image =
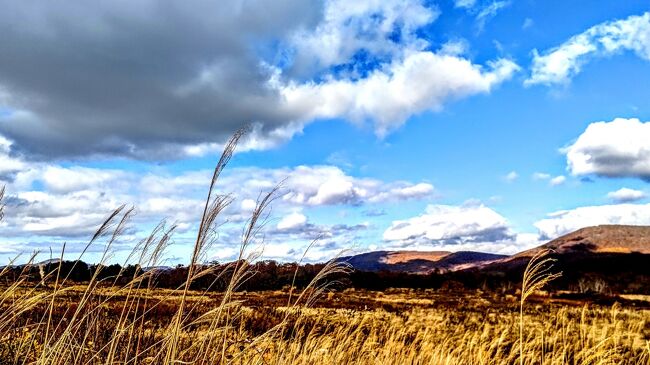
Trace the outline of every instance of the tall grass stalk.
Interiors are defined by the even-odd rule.
[[[535,253],[528,263],[523,274],[521,292],[519,306],[519,348],[520,364],[524,365],[524,305],[528,297],[562,275],[561,273],[552,273],[553,264],[556,260],[550,257],[551,250],[543,249]],[[543,350],[543,342],[542,344],[542,352]]]

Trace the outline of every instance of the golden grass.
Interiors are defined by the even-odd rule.
[[[48,308],[47,289],[16,289],[16,299],[23,304],[27,293],[37,296],[40,302],[28,314],[24,312],[1,332],[0,363],[81,364],[164,364],[168,363],[231,364],[511,364],[522,362],[526,364],[647,364],[649,360],[650,311],[614,307],[564,307],[544,304],[530,305],[519,318],[518,304],[509,306],[496,302],[477,306],[478,298],[464,298],[468,303],[457,307],[432,305],[424,300],[432,293],[407,291],[388,293],[361,292],[352,290],[325,296],[317,307],[281,304],[276,306],[247,305],[246,297],[269,296],[279,293],[233,293],[232,300],[224,311],[229,311],[229,319],[213,325],[215,311],[223,302],[223,293],[188,292],[185,297],[186,307],[196,311],[187,315],[177,335],[177,356],[174,363],[165,359],[169,324],[175,318],[183,291],[160,291],[168,295],[160,299],[146,288],[134,290],[129,297],[122,288],[103,286],[86,310],[97,313],[83,320],[71,321],[66,309],[81,302],[85,289],[76,285],[61,293],[53,314],[52,326],[62,325],[54,338],[48,337],[42,323],[37,320]],[[371,308],[361,309],[332,308],[328,305],[360,297]],[[389,298],[396,302],[405,297],[415,299],[405,310],[381,309]],[[120,314],[128,307],[132,318],[136,312],[146,312],[142,328],[137,320],[120,321]],[[199,346],[211,339],[220,345],[207,352]],[[523,341],[519,338],[520,322],[525,326]],[[58,345],[58,338],[65,338],[65,351]],[[60,336],[76,329],[75,335]],[[133,305],[138,299],[141,305],[139,310]],[[144,299],[149,303],[145,310]]]
[[[520,299],[520,312],[519,335],[520,363],[522,365],[524,364],[524,327],[523,312],[526,299],[536,292],[544,287],[549,282],[559,277],[562,273],[552,273],[552,265],[555,260],[546,256],[551,252],[548,250],[540,250],[529,261],[523,275],[522,285]]]

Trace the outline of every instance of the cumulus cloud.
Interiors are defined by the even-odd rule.
[[[79,167],[73,167],[65,168],[57,166],[46,166],[42,172],[41,181],[50,192],[57,193],[72,193],[78,191],[94,188],[100,188],[109,184],[114,185],[119,185],[120,181],[125,177],[125,173],[118,170],[113,170],[95,169]]]
[[[324,83],[288,84],[283,90],[283,95],[289,103],[309,107],[310,119],[342,117],[358,122],[373,120],[377,135],[383,136],[402,125],[410,115],[430,110],[435,111],[441,110],[446,102],[479,93],[488,93],[497,85],[511,77],[513,73],[520,68],[512,61],[504,59],[489,63],[486,69],[460,57],[421,51],[407,55],[404,60],[390,65],[386,71],[375,71],[365,78],[358,80],[334,80]]]
[[[556,186],[563,185],[566,181],[567,180],[566,176],[562,175],[560,175],[553,177],[549,173],[536,172],[532,174],[532,179],[536,181],[548,181],[549,186]]]
[[[251,213],[257,206],[257,202],[254,200],[249,198],[247,199],[243,199],[240,204],[240,207],[243,212]]]
[[[425,111],[436,111],[452,100],[488,92],[510,77],[519,68],[509,59],[496,59],[481,66],[460,55],[438,52],[417,30],[436,19],[439,11],[421,1],[328,1],[324,3],[284,0],[270,7],[253,2],[192,0],[168,8],[149,1],[139,4],[112,2],[98,6],[81,3],[54,4],[6,3],[0,21],[4,26],[0,58],[0,134],[15,142],[11,150],[40,159],[89,157],[94,155],[123,156],[145,159],[161,159],[200,155],[215,151],[234,130],[251,122],[254,130],[242,144],[243,149],[267,149],[289,140],[314,118],[342,118],[373,123],[379,137],[402,125],[409,116]]]
[[[646,193],[642,191],[623,187],[621,189],[607,193],[607,198],[619,203],[625,203],[632,202],[644,199],[648,196]]]
[[[310,223],[307,217],[300,213],[293,213],[284,217],[277,226],[275,230],[270,230],[265,238],[270,242],[294,242],[299,241],[306,245],[315,240],[321,241],[321,246],[325,242],[331,242],[335,241],[338,243],[337,247],[341,245],[348,244],[353,245],[354,237],[358,232],[367,230],[369,227],[369,223],[362,223],[353,225],[343,224],[336,224],[330,225]],[[347,240],[341,240],[342,237],[347,237]]]
[[[564,184],[566,181],[566,177],[562,175],[561,175],[554,177],[549,180],[549,184],[552,186],[558,186]]]
[[[301,227],[305,225],[307,221],[307,217],[303,214],[296,212],[291,213],[282,218],[277,225],[277,230],[290,230],[295,229]]]
[[[85,190],[67,194],[61,196],[37,191],[20,192],[7,200],[7,213],[5,217],[7,226],[2,231],[9,236],[25,236],[32,235],[64,237],[77,237],[92,234],[99,226],[110,212],[120,205],[113,197],[107,197],[98,192]]]
[[[418,37],[417,30],[435,20],[439,14],[437,8],[425,5],[423,1],[377,0],[351,2],[343,0],[331,0],[326,3],[320,23],[313,29],[304,29],[295,33],[289,40],[296,50],[292,64],[287,72],[304,76],[327,69],[332,66],[342,66],[346,75],[355,78],[362,76],[367,65],[362,62],[353,62],[355,57],[361,54],[373,61],[388,61],[403,54],[406,49],[421,49],[426,46],[426,41]]]
[[[393,221],[389,228],[384,231],[383,238],[383,249],[470,251],[490,252],[504,254],[512,254],[541,244],[539,235],[532,233],[517,233],[510,226],[508,220],[492,209],[480,203],[476,202],[459,206],[443,205],[429,205],[423,214],[408,219]]]
[[[501,241],[512,238],[506,219],[493,210],[483,205],[450,206],[446,205],[429,205],[424,214],[409,219],[394,221],[388,229],[384,232],[383,237],[385,241],[399,241],[408,243],[449,244],[472,242],[488,242]]]
[[[618,20],[602,23],[594,26],[582,33],[574,36],[561,45],[541,53],[536,50],[533,51],[533,60],[531,76],[525,81],[525,85],[542,84],[548,85],[555,84],[564,84],[581,71],[582,66],[592,58],[610,56],[625,51],[630,51],[645,60],[650,60],[650,12],[637,16],[631,16],[625,19]]]
[[[285,174],[286,179],[284,185],[287,191],[283,198],[286,201],[295,204],[310,206],[348,204],[353,205],[359,205],[367,203],[383,203],[425,198],[433,194],[434,188],[431,184],[425,183],[414,184],[402,181],[387,183],[374,179],[353,177],[344,173],[340,168],[332,166],[299,166],[292,170],[282,168],[273,172],[277,175]]]
[[[75,166],[65,166],[42,162],[31,162],[8,154],[8,148],[0,151],[0,160],[12,161],[11,173],[0,175],[0,185],[7,185],[7,206],[5,218],[0,224],[0,236],[12,238],[16,246],[6,242],[1,243],[14,251],[34,249],[41,242],[40,249],[65,240],[75,247],[83,247],[83,240],[90,237],[111,211],[122,204],[135,205],[137,214],[133,218],[133,230],[128,234],[147,234],[149,229],[163,219],[176,223],[183,242],[191,237],[199,221],[212,172],[208,170],[188,171],[180,173],[172,173],[161,167],[148,168],[143,171],[106,169]],[[302,209],[314,209],[321,206],[343,205],[354,206],[368,205],[364,210],[380,210],[379,204],[429,198],[434,191],[433,185],[425,183],[412,183],[404,181],[388,181],[352,176],[333,166],[300,166],[292,168],[267,169],[248,167],[228,169],[222,175],[217,188],[218,194],[231,194],[235,202],[222,213],[220,220],[226,232],[232,226],[237,226],[233,233],[219,237],[233,244],[240,239],[241,225],[250,215],[260,195],[274,188],[284,180],[279,198],[273,204],[274,217],[281,217],[276,227],[269,228],[278,239],[291,239],[295,246],[300,246],[299,239],[312,240],[317,237],[325,237],[331,248],[345,239],[353,240],[356,233],[366,229],[367,225],[336,225],[328,226],[310,222]]]
[[[541,237],[548,239],[553,239],[581,228],[598,225],[609,224],[638,225],[650,225],[650,204],[616,204],[612,205],[592,206],[581,207],[570,210],[564,210],[555,212],[548,215],[548,217],[539,221],[534,224],[539,231]]]
[[[569,172],[575,175],[582,175],[593,174],[608,177],[636,177],[648,180],[650,176],[650,131],[650,122],[642,122],[638,119],[630,119],[618,118],[610,122],[598,122],[590,124],[574,143],[562,150],[566,155]]]
[[[275,229],[268,230],[260,242],[264,257],[286,261],[295,260],[303,256],[309,261],[328,261],[342,252],[353,248],[363,237],[370,227],[370,223],[365,222],[356,224],[335,224],[331,225],[311,223],[307,217],[301,213],[294,212],[282,218]]]

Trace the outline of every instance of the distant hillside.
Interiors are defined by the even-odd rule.
[[[524,251],[514,256],[517,257],[527,257],[532,255],[541,249],[551,249],[555,251],[559,254],[572,253],[630,253],[635,252],[639,253],[650,254],[650,226],[608,225],[599,225],[601,226],[586,227],[555,239],[543,245],[530,250]]]
[[[373,272],[384,271],[415,273],[427,273],[435,270],[446,271],[453,271],[488,263],[508,256],[468,251],[455,252],[439,251],[424,252],[426,251],[376,251],[342,258],[340,260],[349,263],[355,269],[361,271],[369,271]]]
[[[445,272],[456,272],[468,269],[492,272],[511,272],[519,276],[529,258],[541,249],[552,249],[563,264],[572,263],[585,270],[582,266],[595,262],[612,264],[611,269],[620,268],[620,263],[627,262],[625,254],[650,254],[650,226],[604,225],[584,228],[558,238],[538,247],[509,256],[467,251],[456,252],[438,251],[427,252],[419,251],[377,251],[341,258],[357,270],[372,272],[386,271],[424,274],[437,270]],[[633,272],[638,268],[628,268]],[[589,268],[590,272],[599,271]]]
[[[560,237],[540,246],[482,266],[475,274],[506,278],[515,282],[519,281],[531,256],[542,249],[553,249],[552,257],[556,260],[552,271],[562,272],[562,276],[552,284],[557,288],[578,290],[608,291],[618,293],[650,293],[650,241],[650,227],[644,226],[602,225],[584,228]]]

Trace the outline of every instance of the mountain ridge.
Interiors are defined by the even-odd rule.
[[[595,254],[622,254],[633,253],[650,254],[650,226],[616,225],[598,225],[582,228],[556,238],[536,247],[509,256],[473,251],[375,251],[344,257],[338,260],[348,262],[355,270],[366,271],[386,271],[425,274],[438,270],[443,272],[476,269],[526,260],[542,249],[549,249],[558,254],[580,256]]]
[[[508,256],[488,253],[469,251],[460,251],[456,252],[444,251],[373,251],[369,252],[340,258],[339,261],[346,262],[357,270],[364,271],[381,271],[404,272],[418,274],[424,274],[436,271],[454,271],[475,265],[484,264],[508,257]]]

